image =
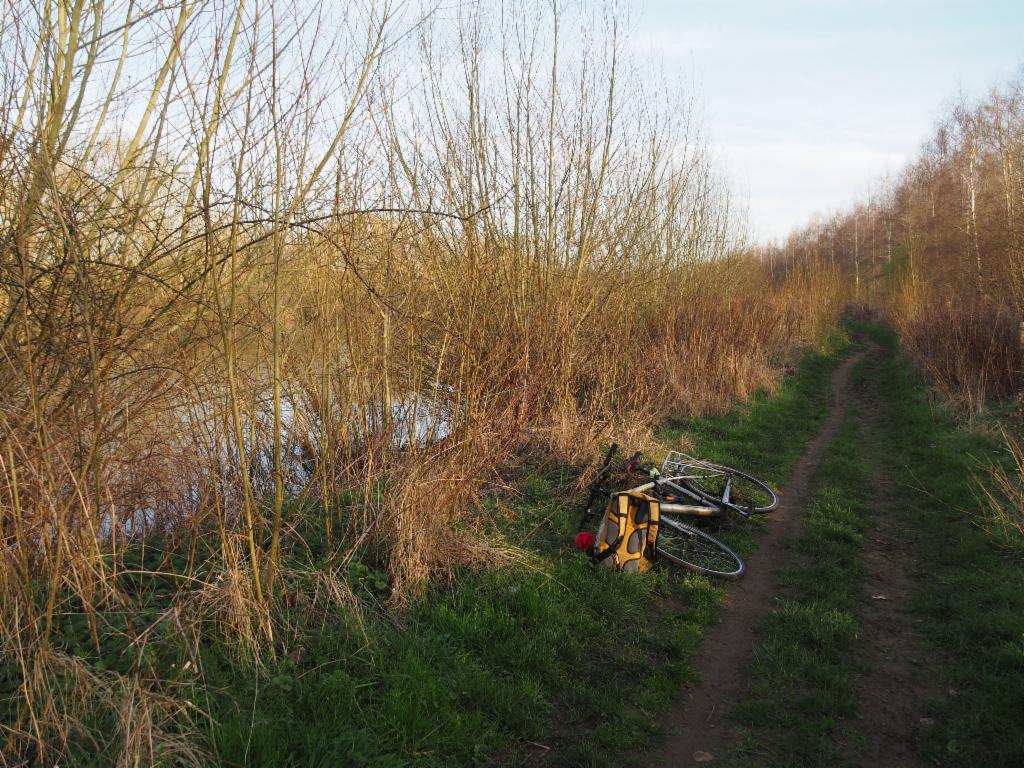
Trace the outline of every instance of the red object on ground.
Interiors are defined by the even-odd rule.
[[[591,549],[596,541],[596,535],[590,532],[582,531],[575,536],[575,545],[577,549],[583,550],[587,550]]]

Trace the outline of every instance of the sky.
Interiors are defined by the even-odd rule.
[[[887,173],[895,174],[929,136],[944,107],[962,93],[978,96],[1017,73],[1024,64],[1024,0],[634,0],[632,44],[639,53],[663,60],[667,69],[694,82],[711,143],[737,194],[748,206],[752,238],[762,241],[782,237],[817,214],[838,210],[868,194]]]

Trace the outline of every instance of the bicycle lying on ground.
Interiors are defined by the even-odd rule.
[[[698,503],[678,511],[688,514],[717,517],[731,511],[744,518],[773,511],[778,506],[778,494],[764,482],[740,470],[706,461],[672,450],[666,457],[659,470],[643,467],[636,454],[626,466],[626,471],[643,471],[654,479],[644,490],[669,503],[688,498]]]
[[[696,526],[682,521],[679,517],[720,518],[732,512],[743,518],[772,511],[778,504],[778,495],[764,482],[740,470],[701,460],[672,450],[659,468],[644,466],[638,451],[622,464],[621,471],[630,474],[642,473],[652,479],[629,490],[650,495],[660,502],[661,523],[656,550],[669,561],[693,571],[724,578],[740,578],[745,571],[745,564],[738,554],[722,541]],[[614,443],[609,449],[591,487],[580,524],[581,531],[598,510],[597,503],[609,499],[613,490],[607,486],[612,472],[612,461],[619,447]]]

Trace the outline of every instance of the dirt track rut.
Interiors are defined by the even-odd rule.
[[[695,667],[702,673],[700,682],[686,690],[674,709],[664,719],[670,736],[657,757],[659,765],[674,767],[707,763],[707,755],[719,756],[735,743],[736,734],[728,719],[730,708],[744,697],[748,684],[748,663],[755,644],[755,632],[770,610],[777,590],[777,572],[785,557],[785,544],[798,529],[810,495],[812,478],[828,446],[835,436],[846,413],[851,397],[849,381],[850,372],[860,358],[859,354],[843,360],[832,376],[833,404],[822,429],[807,447],[780,496],[780,506],[769,518],[766,533],[760,538],[757,550],[748,560],[748,576],[732,588],[719,623],[708,632],[694,660]]]

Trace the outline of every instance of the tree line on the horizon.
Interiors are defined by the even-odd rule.
[[[898,329],[906,349],[950,401],[969,409],[981,408],[988,399],[1014,397],[1023,383],[1021,321],[1024,316],[1024,70],[1016,78],[973,101],[963,96],[949,106],[916,156],[896,177],[882,181],[874,194],[843,211],[816,220],[790,235],[783,244],[765,249],[765,258],[786,265],[831,265],[842,269],[851,301],[885,311]]]

